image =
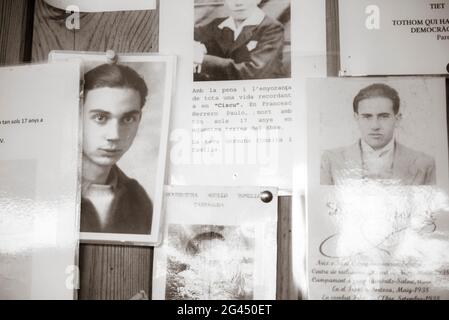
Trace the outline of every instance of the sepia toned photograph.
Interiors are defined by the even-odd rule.
[[[290,0],[195,0],[194,55],[193,67],[194,81],[213,81],[287,78],[291,77],[291,46],[290,33],[291,23]]]
[[[447,184],[447,171],[443,164],[447,159],[447,143],[445,143],[445,136],[446,102],[444,82],[436,79],[420,79],[390,80],[380,78],[375,80],[359,79],[333,79],[316,89],[317,95],[321,92],[328,92],[328,96],[316,96],[314,103],[319,103],[320,111],[321,148],[320,181],[322,185],[333,185],[350,184],[356,181],[374,181],[391,185],[426,185]],[[441,179],[439,184],[436,177]]]
[[[78,55],[83,61],[84,72],[83,111],[81,223],[80,227],[83,241],[133,241],[146,243],[156,241],[161,212],[168,127],[172,74],[171,58],[159,56],[120,56],[117,61],[107,61],[104,53],[100,55]],[[62,59],[75,58],[74,54],[54,53],[51,59]]]
[[[254,230],[245,229],[235,226],[189,225],[182,225],[170,224],[168,231],[167,271],[165,296],[166,300],[248,300],[253,299],[254,284],[255,238]]]

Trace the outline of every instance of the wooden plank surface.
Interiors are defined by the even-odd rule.
[[[94,245],[82,245],[80,249],[80,289],[78,295],[79,300],[107,300],[111,299],[118,300],[125,300],[129,299],[142,290],[149,294],[151,291],[151,276],[153,252],[153,248],[142,247],[120,246]]]
[[[32,24],[34,5],[33,1],[27,0],[0,0],[0,65],[8,65],[19,64],[30,60],[31,54]]]
[[[327,31],[326,35],[327,39],[327,68],[328,76],[338,76],[340,69],[340,50],[339,27],[338,4],[338,0],[326,0],[326,27]]]
[[[105,51],[111,49],[117,52],[156,52],[158,48],[158,14],[154,11],[107,13],[97,13],[81,14],[80,30],[71,31],[66,29],[64,12],[50,7],[41,0],[36,0],[33,47],[33,61],[46,61],[49,51],[55,50]],[[93,245],[80,245],[80,282],[79,299],[128,299],[143,289],[151,297],[151,288],[153,248],[148,248],[125,246]],[[278,251],[278,270],[277,299],[297,299],[297,293],[293,288],[291,256],[291,197],[280,197],[279,202]]]
[[[67,14],[63,11],[52,7],[48,5],[42,0],[36,0],[35,7],[32,48],[32,62],[42,62],[48,60],[48,53],[52,50],[74,50],[75,46],[73,30],[68,30],[65,25]]]
[[[298,297],[298,293],[295,288],[293,275],[292,260],[292,197],[283,196],[278,198],[278,235],[277,239],[278,243],[277,258],[277,293],[276,298],[279,300],[296,300]]]
[[[102,13],[86,14],[81,17],[80,24],[80,30],[75,31],[75,50],[82,51],[105,51],[110,49],[119,52],[157,52],[158,48],[158,26],[159,24],[157,11],[133,11],[135,12]]]

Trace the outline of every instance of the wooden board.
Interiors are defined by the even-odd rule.
[[[0,65],[10,65],[19,64],[30,60],[31,54],[32,24],[34,5],[33,1],[23,0],[0,0]]]
[[[52,50],[74,50],[75,46],[74,35],[74,31],[66,29],[66,22],[67,14],[63,11],[52,7],[48,5],[42,0],[36,0],[35,8],[33,32],[32,51],[32,62],[43,62],[48,60],[48,53]]]
[[[55,50],[105,51],[111,49],[117,52],[156,52],[158,48],[158,14],[153,11],[106,13],[92,13],[80,15],[80,30],[67,30],[65,26],[65,18],[57,18],[67,16],[64,11],[51,8],[41,0],[36,0],[33,47],[33,61],[46,61],[49,51]],[[143,289],[151,297],[151,288],[153,248],[148,248],[125,246],[91,245],[80,245],[80,282],[79,299],[128,299]],[[293,284],[291,256],[291,197],[280,197],[279,202],[278,252],[278,274],[277,299],[298,299]]]

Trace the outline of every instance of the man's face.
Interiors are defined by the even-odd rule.
[[[137,133],[141,117],[140,95],[137,90],[125,88],[99,88],[88,91],[85,98],[83,119],[84,128],[83,154],[96,165],[108,167],[117,163],[124,154],[128,151],[132,144]]]
[[[375,97],[369,98],[360,101],[358,107],[358,113],[354,114],[358,124],[361,134],[361,138],[374,149],[380,149],[387,145],[393,138],[396,124],[399,119],[399,115],[395,115],[393,109],[393,101],[384,97]]]
[[[231,16],[236,20],[242,21],[248,18],[253,12],[257,7],[261,0],[226,0],[225,2],[227,6],[230,10],[231,12]]]

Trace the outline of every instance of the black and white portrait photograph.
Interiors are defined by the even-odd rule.
[[[362,181],[374,181],[389,185],[418,186],[447,185],[447,141],[446,118],[446,96],[444,80],[435,78],[409,78],[405,79],[391,78],[381,78],[355,79],[332,79],[311,81],[313,87],[309,100],[311,108],[319,108],[320,116],[320,147],[321,151],[320,168],[320,185],[346,185]]]
[[[290,29],[291,23],[290,0],[223,0],[219,1],[195,0],[194,55],[193,67],[194,81],[214,81],[289,78],[291,74],[291,52]]]
[[[161,212],[168,127],[172,73],[171,58],[144,56],[120,56],[117,61],[108,61],[104,53],[100,55],[81,55],[84,64],[82,163],[82,180],[80,228],[83,241],[119,241],[126,240],[146,243],[156,240],[154,232],[158,233]],[[53,53],[51,59],[75,58],[72,54]]]

